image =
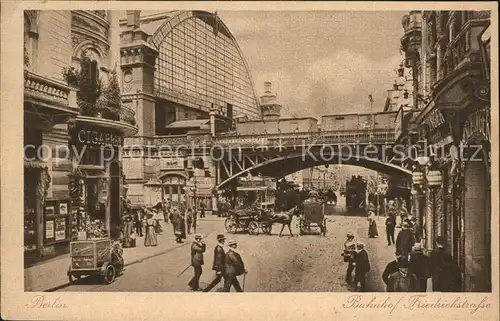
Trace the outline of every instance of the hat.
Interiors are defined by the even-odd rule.
[[[407,223],[406,221],[402,223],[402,227],[405,228],[409,228],[409,226],[408,221]]]
[[[400,259],[402,260],[398,260],[398,268],[401,269],[405,269],[409,268],[409,263],[407,259]]]
[[[346,236],[349,237],[354,237],[354,234],[352,232],[348,232]]]
[[[422,251],[423,249],[421,243],[415,243],[413,247],[413,250],[416,251]]]
[[[217,240],[220,241],[221,240],[225,240],[226,238],[224,234],[218,234],[217,236]]]
[[[365,244],[361,242],[357,242],[356,245],[356,246],[360,248],[364,248],[365,246]]]
[[[234,240],[229,240],[228,242],[228,246],[237,245],[238,243]]]
[[[200,234],[195,234],[194,238],[197,239],[201,239],[202,237],[202,235]]]
[[[445,245],[445,241],[446,242],[444,237],[442,236],[437,236],[436,239],[436,243],[443,245]]]

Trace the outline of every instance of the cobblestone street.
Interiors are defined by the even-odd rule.
[[[346,292],[355,290],[344,282],[346,266],[342,259],[341,254],[346,231],[353,231],[361,241],[365,242],[373,270],[368,275],[368,291],[378,292],[386,290],[380,277],[384,267],[393,256],[394,247],[388,247],[384,238],[383,218],[378,218],[379,238],[371,239],[367,238],[367,223],[365,217],[356,217],[336,215],[328,218],[328,232],[326,236],[310,235],[291,237],[285,234],[280,239],[277,235],[282,226],[274,225],[272,235],[253,235],[244,234],[228,235],[228,237],[237,240],[248,272],[245,282],[245,292]],[[102,291],[185,292],[190,290],[187,284],[193,273],[191,268],[179,277],[179,273],[189,264],[189,241],[184,245],[165,254],[157,256],[127,267],[123,274],[112,285],[102,285],[96,280],[82,280],[77,284],[60,289],[60,291]],[[209,283],[213,275],[211,267],[215,242],[215,232],[206,239],[207,248],[201,281],[202,287]],[[224,220],[213,222],[200,222],[200,230],[204,230],[202,225],[214,222],[213,231],[224,231]],[[292,232],[298,234],[298,230],[295,225]],[[240,277],[240,284],[243,284],[243,277]]]

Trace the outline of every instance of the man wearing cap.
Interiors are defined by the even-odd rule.
[[[352,272],[354,271],[355,267],[356,242],[355,244],[354,240],[354,235],[350,232],[348,232],[346,237],[346,241],[344,243],[344,252],[342,253],[343,259],[344,257],[344,262],[348,262],[348,266],[346,274],[346,283],[350,284],[352,281]]]
[[[408,223],[404,222],[402,225],[402,229],[398,234],[396,241],[396,247],[397,251],[400,251],[404,257],[408,260],[408,257],[411,252],[412,248],[415,243],[415,238],[412,232],[409,227]]]
[[[188,284],[193,291],[197,291],[201,290],[199,286],[199,280],[201,276],[202,272],[202,266],[204,263],[203,258],[203,254],[206,249],[206,245],[203,243],[201,234],[196,234],[195,239],[191,247],[191,264],[194,268],[194,275]]]
[[[223,234],[218,234],[217,237],[218,244],[215,246],[214,251],[213,267],[211,268],[216,272],[215,277],[211,283],[202,291],[204,292],[208,292],[212,289],[218,284],[219,284],[224,275],[225,256],[224,245],[226,239]]]
[[[366,292],[366,275],[370,270],[370,265],[368,255],[365,249],[365,243],[357,242],[356,246],[357,252],[355,258],[355,276],[356,286],[359,282],[360,286],[360,292]]]
[[[421,243],[417,243],[413,246],[413,250],[410,255],[409,268],[412,273],[414,273],[418,280],[418,286],[419,292],[427,292],[427,281],[430,276],[430,265],[429,258],[423,253],[423,249]]]
[[[225,280],[224,285],[223,292],[229,292],[232,285],[238,293],[243,291],[236,276],[238,276],[248,272],[245,268],[243,261],[240,254],[237,249],[237,242],[231,239],[228,243],[229,249],[225,256],[225,263],[224,267],[225,273]]]

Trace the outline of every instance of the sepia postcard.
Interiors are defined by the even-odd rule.
[[[498,85],[498,8],[494,2],[334,2],[14,1],[2,3],[1,188],[1,318],[8,320],[349,320],[499,320]]]

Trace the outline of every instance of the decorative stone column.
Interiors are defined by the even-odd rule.
[[[210,118],[210,128],[212,137],[214,137],[216,134],[216,111],[215,109],[211,109],[209,114]]]
[[[412,180],[412,187],[411,191],[412,203],[412,207],[411,211],[413,216],[417,217],[417,223],[423,232],[424,228],[424,207],[425,203],[424,184],[424,179],[423,168],[417,164],[413,165]],[[418,236],[423,238],[423,235]]]
[[[435,163],[431,163],[431,165],[427,167],[425,178],[426,182],[426,195],[427,193],[426,202],[426,241],[428,248],[432,248],[436,236],[442,235],[444,226],[442,224],[444,217],[443,208],[443,180],[441,170],[436,167]]]

